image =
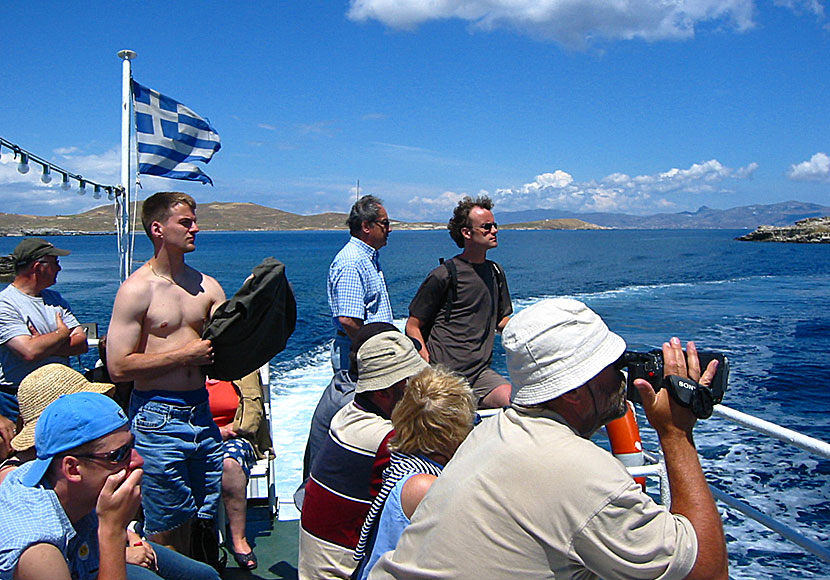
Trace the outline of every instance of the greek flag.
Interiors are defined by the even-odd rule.
[[[174,100],[132,80],[132,85],[138,152],[138,170],[140,174],[153,175],[167,178],[198,181],[213,184],[211,179],[192,161],[209,162],[213,154],[221,148],[219,135],[207,121],[187,107]]]

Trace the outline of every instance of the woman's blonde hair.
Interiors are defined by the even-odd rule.
[[[466,379],[441,367],[430,367],[423,370],[409,380],[402,398],[394,408],[391,417],[396,432],[389,442],[389,450],[405,453],[439,453],[450,458],[472,429],[476,408],[475,398]]]

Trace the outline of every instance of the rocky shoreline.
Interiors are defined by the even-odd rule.
[[[761,225],[754,231],[735,239],[742,241],[753,241],[799,243],[830,243],[830,217],[816,217],[803,219],[795,222],[793,226],[780,227]]]

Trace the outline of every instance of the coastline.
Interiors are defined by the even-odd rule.
[[[736,240],[743,241],[794,243],[830,243],[830,217],[818,217],[799,220],[792,226],[779,227],[766,225],[761,225],[754,231],[736,238]]]

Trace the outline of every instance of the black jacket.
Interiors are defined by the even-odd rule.
[[[285,275],[285,265],[270,256],[264,259],[233,297],[217,308],[201,337],[211,340],[214,350],[214,362],[203,369],[210,378],[225,380],[236,380],[256,370],[284,349],[288,339],[295,329],[297,313],[294,295]]]

